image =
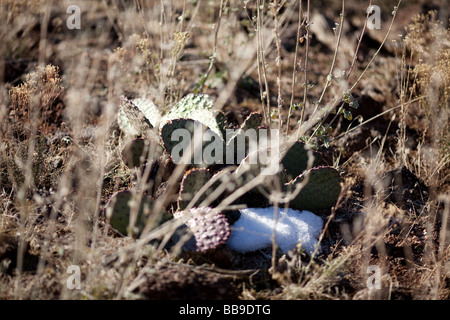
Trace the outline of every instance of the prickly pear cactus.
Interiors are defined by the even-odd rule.
[[[119,232],[121,235],[137,236],[141,233],[152,211],[154,204],[154,200],[144,194],[139,204],[136,198],[131,191],[127,190],[125,191],[119,191],[112,195],[105,208],[106,216],[112,228]],[[137,207],[138,207],[134,225],[130,225],[130,221],[132,210]],[[161,211],[161,218],[166,220],[166,213]]]
[[[246,119],[239,128],[233,131],[229,131],[229,133],[226,137],[226,162],[228,163],[232,162],[237,164],[239,162],[239,151],[243,152],[244,158],[248,153],[250,148],[249,143],[246,139],[246,133],[249,134],[249,130],[253,130],[254,136],[255,141],[252,143],[256,143],[259,139],[258,130],[257,130],[261,123],[262,119],[262,115],[256,112],[252,112]],[[243,150],[239,150],[239,147],[243,145],[244,146]]]
[[[227,218],[221,213],[214,213],[213,208],[208,207],[191,208],[186,214],[191,215],[186,224],[189,230],[193,235],[195,239],[195,246],[198,251],[207,251],[213,249],[222,244],[226,243],[232,233]]]
[[[274,165],[250,164],[250,171],[248,161],[252,155],[245,133],[249,130],[255,130],[258,143],[260,139],[259,129],[262,121],[262,115],[258,113],[251,113],[241,126],[237,128],[232,132],[226,130],[229,126],[223,113],[213,111],[213,100],[205,94],[189,94],[180,100],[165,116],[157,116],[154,105],[145,100],[131,100],[123,99],[122,108],[132,128],[141,133],[157,127],[159,122],[159,139],[166,153],[174,159],[174,151],[185,138],[174,139],[173,134],[177,129],[187,129],[190,140],[198,128],[203,140],[203,132],[209,132],[212,139],[208,141],[201,141],[201,154],[214,143],[219,143],[223,148],[224,154],[218,162],[209,163],[204,161],[200,164],[191,161],[193,168],[198,167],[204,170],[193,170],[186,172],[181,182],[179,195],[177,201],[179,210],[185,209],[191,200],[216,172],[206,170],[206,167],[212,168],[211,164],[240,164],[236,171],[229,176],[234,187],[224,193],[227,194],[246,184],[250,179],[264,170],[265,174],[273,176],[278,180],[284,192],[290,192],[308,176],[308,182],[291,202],[290,206],[295,209],[302,210],[317,210],[329,208],[336,204],[341,189],[338,171],[334,168],[326,166],[318,167],[320,160],[319,154],[299,141],[289,145],[287,151],[282,150],[282,157],[278,154],[272,155],[269,147],[270,157],[274,158]],[[133,141],[123,156],[124,160],[131,166],[136,166],[142,162],[143,154],[148,142],[140,141]],[[252,198],[261,203],[261,185],[247,192],[247,197],[241,197],[246,201]],[[218,186],[216,185],[206,192],[193,206],[198,206]],[[243,153],[246,158],[240,163],[240,157]],[[269,186],[265,186],[266,194],[271,191]],[[245,144],[242,151],[242,140]],[[311,155],[313,160],[309,162]]]
[[[217,114],[212,109],[213,101],[207,94],[189,94],[183,98],[173,107],[170,110],[166,115],[162,117],[160,129],[165,125],[167,121],[178,119],[190,119],[199,122],[212,131],[221,138],[223,139],[222,133],[220,129],[216,118]]]
[[[149,160],[152,161],[154,160],[162,154],[162,147],[152,139],[138,138],[130,141],[125,145],[121,152],[121,158],[125,165],[130,168],[140,167],[141,165],[146,164]]]
[[[226,131],[228,127],[228,125],[227,120],[225,115],[222,111],[218,111],[215,118],[219,129],[224,139],[226,138]]]
[[[341,192],[340,179],[339,173],[335,168],[328,166],[316,166],[320,163],[319,154],[310,150],[303,142],[295,142],[285,153],[279,163],[281,171],[271,174],[277,178],[284,192],[289,193],[295,190],[297,185],[303,182],[306,177],[308,177],[307,183],[303,186],[301,190],[289,204],[290,207],[297,210],[318,210],[327,209],[335,205]],[[260,163],[250,164],[247,156],[242,162],[234,174],[241,179],[235,181],[241,186],[249,181],[263,170],[264,166]],[[255,188],[247,192],[249,193],[243,199],[259,197],[258,201],[261,202],[260,198],[262,195],[259,188]],[[313,158],[311,163],[314,166],[308,170],[309,151]],[[266,186],[259,186],[264,188],[267,194],[271,192],[270,187]]]
[[[141,136],[146,137],[150,135],[154,128],[158,128],[161,118],[160,111],[152,101],[148,99],[139,98],[131,100],[123,96],[120,98],[121,102],[119,107],[118,122],[119,127],[126,135],[133,136]]]
[[[182,180],[179,193],[178,200],[178,210],[184,210],[188,205],[191,200],[200,190],[212,177],[212,173],[208,169],[204,168],[195,168],[186,172]],[[211,187],[210,189],[205,192],[194,205],[198,205],[213,191]]]
[[[207,94],[188,94],[170,109],[163,117],[151,100],[141,98],[130,100],[121,96],[118,120],[120,129],[128,136],[138,136],[158,141],[163,146],[166,153],[172,156],[175,147],[179,147],[174,154],[179,162],[183,158],[181,153],[188,150],[187,143],[191,141],[191,146],[201,147],[201,155],[207,154],[209,161],[204,156],[198,164],[195,158],[189,163],[196,167],[208,167],[212,165],[238,164],[238,144],[243,140],[245,144],[244,148],[239,155],[247,155],[249,148],[249,142],[245,140],[245,133],[254,129],[258,140],[258,129],[262,120],[262,115],[256,112],[250,114],[241,126],[232,131],[226,131],[230,127],[223,112],[213,110],[213,101]],[[180,136],[173,133],[178,129],[187,129],[189,141],[185,141],[185,135]],[[158,136],[155,136],[155,129],[159,129]],[[215,154],[218,149],[223,151],[219,154]],[[180,147],[186,143],[186,147]],[[200,134],[195,135],[196,131]]]
[[[299,141],[295,141],[292,145],[281,160],[281,163],[288,177],[292,179],[300,175],[307,169],[309,156],[308,155],[309,148],[303,143]],[[318,153],[311,150],[313,161],[312,167],[318,165],[319,161],[319,157]]]
[[[212,136],[214,136],[215,141],[222,143],[222,139],[214,133],[210,131],[208,127],[204,126],[202,123],[192,119],[177,118],[167,121],[164,126],[160,129],[160,136],[165,150],[167,154],[172,155],[175,147],[185,145],[187,151],[187,147],[191,142],[191,146],[196,148],[201,146],[202,150],[201,152],[203,155],[203,151],[207,144],[202,142],[203,133],[209,131]],[[190,136],[186,137],[184,135],[180,136],[173,133],[179,129],[186,129],[189,135]],[[198,146],[193,143],[200,142],[200,145]],[[182,154],[177,154],[175,155],[181,158]],[[197,131],[199,134],[198,136],[194,136]],[[185,139],[189,139],[186,142]]]
[[[289,182],[285,185],[286,189],[293,187],[304,180],[308,176],[307,184],[302,188],[300,192],[290,203],[290,207],[299,210],[318,210],[330,208],[336,204],[341,191],[339,172],[334,167],[322,166],[320,167],[316,167],[306,171],[293,180]]]
[[[188,118],[196,120],[213,129],[217,128],[217,122],[215,116],[212,111],[212,107],[214,102],[208,95],[204,94],[189,94],[184,97],[173,107],[169,110],[167,114],[162,117],[161,125],[163,125],[166,121],[179,118]]]
[[[298,141],[291,145],[289,149],[282,158],[281,163],[286,176],[289,181],[284,184],[284,191],[292,190],[307,177],[307,183],[290,203],[291,208],[299,210],[316,210],[327,209],[335,205],[341,192],[340,179],[339,173],[335,168],[328,166],[317,166],[320,162],[320,154],[312,150],[302,142]],[[308,170],[309,154],[313,157],[311,164],[312,168]]]
[[[252,112],[245,120],[241,127],[242,130],[252,129],[256,129],[261,125],[262,119],[262,115],[258,112]]]
[[[187,129],[189,133],[192,143],[197,138],[196,142],[200,142],[201,150],[202,155],[206,147],[212,144],[217,144],[222,148],[224,142],[223,131],[224,130],[223,123],[218,123],[218,121],[224,121],[223,117],[218,113],[212,111],[213,100],[204,94],[189,94],[178,102],[161,120],[160,135],[163,145],[167,153],[171,155],[175,146],[181,143],[186,143],[185,141],[181,141],[176,137],[172,136],[176,129]],[[203,133],[207,133],[209,136],[209,141],[203,141]],[[194,163],[193,164],[201,166],[205,163]],[[224,159],[220,158],[218,162],[222,163]],[[197,131],[199,135],[194,135]]]

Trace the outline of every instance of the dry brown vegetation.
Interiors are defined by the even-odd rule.
[[[208,0],[146,1],[0,1],[0,232],[0,299],[450,299],[450,106],[450,35],[447,6],[418,0],[401,2],[381,1],[381,30],[365,28],[367,2],[314,1]],[[241,255],[224,246],[207,253],[178,252],[158,246],[160,239],[149,243],[113,233],[102,210],[113,192],[131,187],[136,175],[118,159],[124,140],[116,122],[120,95],[150,98],[164,111],[189,92],[209,93],[230,120],[240,123],[250,111],[262,112],[267,126],[278,127],[296,138],[315,144],[327,162],[341,170],[343,191],[338,205],[323,214],[326,224],[321,239],[321,253],[312,260],[301,251],[284,254],[280,250],[274,260],[269,249]],[[81,29],[67,29],[67,6],[74,4],[81,7]],[[81,290],[67,289],[68,266],[79,265],[82,276]],[[381,289],[369,290],[366,285],[369,264],[381,268]]]

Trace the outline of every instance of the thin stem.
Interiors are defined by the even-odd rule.
[[[361,80],[371,65],[375,58],[377,56],[381,49],[384,45],[389,35],[396,17],[397,12],[402,0],[399,0],[395,10],[393,12],[393,17],[387,32],[382,42],[377,50],[371,59],[366,67],[356,81],[348,91],[351,92]]]
[[[159,60],[161,64],[164,60],[164,50],[163,52],[164,45],[163,28],[163,24],[165,13],[164,5],[163,0],[161,0],[160,3],[161,7],[160,16],[159,28],[160,36],[160,53]],[[166,105],[165,89],[164,78],[161,73],[159,85],[160,94],[163,106],[162,106],[164,110]]]
[[[201,82],[200,83],[200,92],[202,92],[203,91],[203,87],[212,70],[213,67],[216,59],[217,49],[218,35],[221,23],[222,14],[224,1],[222,0],[220,2],[220,3],[218,19],[214,37],[213,51],[208,69],[205,74]]]
[[[257,0],[257,38],[256,36],[257,42],[257,62],[258,80],[260,91],[261,105],[266,123],[269,123],[269,108],[266,112],[264,98],[263,77],[262,64],[264,54],[263,51],[261,32],[262,26],[262,22],[260,5],[260,0]],[[264,77],[265,80],[265,74]]]
[[[367,12],[366,18],[364,24],[361,34],[361,36],[359,37],[356,49],[354,53],[353,59],[348,71],[347,70],[346,78],[348,79],[354,67],[357,57],[357,53],[359,52],[359,48],[366,30],[367,25],[367,21],[369,17],[370,13],[371,12]],[[372,0],[370,0],[369,3],[369,9],[372,5]]]
[[[298,26],[297,30],[296,43],[294,59],[293,71],[292,76],[291,97],[290,103],[287,120],[286,139],[288,138],[289,130],[289,122],[292,114],[293,108],[294,94],[295,90],[296,80],[298,53],[299,46],[300,40],[301,28],[303,24],[302,21],[302,0],[299,0],[298,19]]]
[[[281,78],[282,74],[281,65],[281,43],[279,25],[279,18],[278,14],[280,8],[278,4],[278,0],[275,0],[273,6],[274,17],[275,25],[275,40],[277,52],[276,62],[277,70],[277,93],[278,97],[277,98],[278,116],[279,122],[278,126],[281,131],[282,123],[282,101]]]
[[[267,79],[266,66],[265,54],[264,49],[264,44],[262,34],[262,25],[263,27],[262,19],[261,8],[264,8],[265,4],[265,1],[263,0],[262,4],[262,6],[260,1],[258,0],[258,16],[260,21],[258,31],[258,40],[260,45],[260,49],[259,53],[261,57],[260,63],[261,61],[263,80],[264,78],[264,85],[265,89],[262,95],[261,94],[261,99],[266,99],[267,113],[268,119],[267,123],[270,124],[270,92]]]
[[[333,137],[329,140],[332,141],[338,139],[351,132],[368,123],[392,111],[401,107],[402,105],[403,104],[399,104],[387,110],[382,112],[363,122],[347,131],[335,137]],[[406,104],[410,104],[420,100],[424,98],[426,98],[426,96],[420,96],[406,103]]]
[[[332,82],[333,72],[335,65],[336,60],[342,34],[343,27],[344,21],[345,5],[345,1],[343,0],[342,3],[341,17],[340,22],[340,26],[336,43],[336,46],[332,62],[325,86],[324,87],[321,95],[315,107],[313,114],[314,115],[324,96],[327,89],[331,83]]]
[[[274,221],[272,233],[272,251],[271,268],[273,273],[275,273],[276,269],[276,265],[277,255],[276,255],[278,247],[277,243],[276,230],[279,214],[279,208],[278,203],[274,203]]]
[[[303,124],[303,123],[298,127],[297,132],[297,138],[298,138],[313,126],[319,121],[327,117],[336,107],[339,103],[340,98],[336,97],[334,102],[329,107],[322,110],[314,110],[316,111],[312,114],[316,114],[316,117],[311,116],[309,120]],[[402,0],[399,0],[398,4],[395,9],[393,13],[393,17],[390,24],[389,28],[382,42],[372,58],[357,80],[350,89],[346,89],[345,91],[351,92],[361,80],[382,48],[392,28],[394,20],[395,20],[396,14]],[[317,131],[317,128],[311,136],[312,138]],[[343,90],[344,93],[344,89],[340,89]]]
[[[305,52],[304,74],[304,93],[302,105],[302,110],[300,119],[300,123],[303,123],[304,119],[306,106],[307,96],[307,92],[309,83],[308,78],[308,58],[309,54],[310,38],[309,30],[310,24],[310,0],[308,0],[307,3],[307,8],[305,25],[306,35],[305,34],[306,39]]]
[[[135,7],[139,14],[146,37],[148,40],[150,37],[145,21],[147,21],[146,20],[143,13],[140,2],[139,0],[134,0]]]

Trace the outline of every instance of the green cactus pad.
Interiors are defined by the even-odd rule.
[[[195,121],[191,119],[176,119],[167,121],[161,128],[160,131],[160,136],[164,147],[167,153],[171,154],[172,150],[180,141],[172,141],[172,133],[177,129],[183,128],[188,129],[192,136],[195,125]]]
[[[269,148],[259,149],[253,153],[249,153],[241,162],[236,170],[236,174],[242,174],[242,176],[245,176],[244,181],[252,178],[259,174],[268,175],[272,176],[278,174],[280,171],[281,167],[279,164],[279,154],[275,153],[272,159],[272,152],[275,152]],[[261,161],[261,155],[264,154],[268,157],[266,160],[268,162],[269,158],[271,160],[268,164]]]
[[[308,182],[296,197],[290,203],[290,207],[297,210],[316,210],[327,209],[335,205],[341,192],[340,179],[339,173],[335,168],[325,166],[321,167],[315,167],[304,173],[285,185],[286,190],[293,190],[296,184],[301,182],[309,172],[309,178]]]
[[[149,139],[138,138],[130,141],[125,145],[121,152],[121,157],[123,161],[127,167],[132,168],[138,167],[146,163],[149,152],[151,153],[151,157],[150,161],[155,159],[162,154],[162,150],[161,146],[157,143]]]
[[[243,143],[241,139],[245,139],[244,156],[247,156],[250,149],[249,141],[250,137],[256,140],[252,143],[258,144],[260,138],[258,128],[261,123],[262,119],[262,115],[256,112],[252,112],[246,119],[239,129],[229,132],[228,136],[226,136],[226,153],[228,153],[228,157],[224,156],[228,164],[232,159],[236,165],[239,161],[238,156],[238,145]],[[247,130],[254,130],[254,135],[250,132]],[[231,153],[235,156],[233,157],[229,154]],[[246,131],[247,133],[247,137],[245,137]]]
[[[246,119],[242,125],[241,124],[241,128],[245,130],[248,129],[255,129],[255,130],[261,125],[262,119],[262,115],[258,112],[252,112]]]
[[[183,210],[187,207],[191,200],[199,191],[212,177],[212,173],[208,169],[204,168],[195,168],[186,172],[182,180],[179,193],[178,200],[178,209]],[[213,190],[213,188],[209,188],[198,200],[195,205],[199,205]]]
[[[201,141],[201,160],[198,164],[195,156],[189,160],[191,160],[189,164],[199,167],[205,167],[214,164],[219,164],[223,163],[223,156],[218,155],[217,160],[212,150],[224,150],[223,143],[223,139],[214,132],[200,122],[192,119],[174,119],[169,121],[164,125],[163,125],[160,131],[160,135],[165,151],[174,158],[172,152],[177,145],[179,148],[175,156],[181,158],[180,152],[187,150],[182,148],[183,145],[187,146],[187,142],[184,141],[185,136],[176,138],[172,136],[175,130],[180,129],[187,129],[189,133],[189,137],[192,147],[194,147],[194,139],[203,139],[206,134],[209,134],[209,141]],[[213,159],[204,158],[204,155],[210,155],[211,151]],[[215,143],[219,146],[217,149],[213,148]],[[207,147],[210,152],[206,153]],[[199,135],[196,135],[197,131]]]
[[[224,138],[226,127],[226,119],[224,113],[211,110],[214,102],[208,95],[202,94],[189,94],[178,102],[162,119],[160,125],[160,136],[167,153],[171,155],[175,163],[179,163],[181,155],[179,153],[186,150],[188,145],[184,140],[184,136],[176,138],[172,136],[176,129],[186,129],[190,132],[191,147],[194,143],[194,139],[201,139],[201,157],[196,156],[188,163],[198,167],[205,167],[216,164],[223,164]],[[177,145],[178,147],[177,152],[174,156],[172,152]]]
[[[119,232],[120,234],[125,235],[138,236],[143,229],[154,205],[154,200],[144,194],[140,204],[137,217],[136,222],[132,230],[129,229],[131,209],[134,199],[133,193],[128,190],[116,192],[114,195],[112,195],[105,208],[106,216],[108,219],[112,228]],[[164,217],[164,212],[162,212],[162,217]]]
[[[289,149],[284,156],[281,161],[281,163],[287,174],[291,179],[297,177],[303,173],[307,169],[308,157],[308,152],[309,148],[303,143],[297,140]],[[316,152],[313,152],[314,159],[312,167],[316,166],[318,164],[319,158]]]
[[[224,174],[222,178],[214,184],[214,190],[222,183],[225,181],[227,185],[227,188],[222,196],[218,200],[219,203],[238,189],[247,184],[261,172],[261,168],[260,164],[251,164],[245,163],[247,159],[246,157],[236,169],[235,171]],[[269,191],[264,183],[249,190],[237,199],[233,201],[232,205],[244,204],[253,207],[265,206],[267,202],[267,198],[260,192],[260,188],[266,189],[268,193]],[[234,223],[234,220],[231,216],[230,223]],[[229,219],[228,214],[224,213]]]
[[[256,112],[252,112],[246,119],[242,124],[239,129],[242,131],[236,130],[234,132],[230,132],[231,134],[230,136],[226,137],[227,144],[231,144],[232,140],[236,140],[237,136],[244,133],[246,130],[251,129],[257,130],[262,120],[262,115]],[[236,145],[236,143],[233,144]]]
[[[214,204],[219,204],[225,199],[232,194],[246,183],[247,175],[239,176],[235,171],[231,172],[222,170],[214,174],[212,178],[215,181],[212,185],[211,189],[215,191],[219,188],[223,190],[221,194],[217,196],[216,201],[215,199]],[[229,223],[232,224],[238,219],[240,214],[239,210],[226,210],[222,212],[226,217]],[[247,194],[239,198],[231,203],[234,205],[246,203],[246,200],[250,199],[257,201],[258,195],[255,198],[254,193],[250,192],[251,193],[247,198]],[[253,201],[250,203],[254,203]]]
[[[130,100],[122,95],[118,116],[118,123],[121,130],[126,134],[132,136],[149,136],[149,135],[153,128],[158,128],[161,117],[160,111],[151,100],[139,98]]]
[[[217,124],[217,125],[219,129],[222,134],[222,137],[225,138],[226,136],[227,122],[226,116],[225,115],[222,111],[218,111],[215,117]]]

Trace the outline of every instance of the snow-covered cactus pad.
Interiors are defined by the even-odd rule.
[[[170,110],[167,114],[162,117],[160,129],[170,120],[179,119],[191,119],[199,122],[211,130],[223,140],[223,136],[216,119],[217,114],[212,109],[213,101],[207,94],[189,94],[183,98],[173,107]]]
[[[162,125],[165,121],[177,118],[192,118],[197,114],[199,117],[198,121],[203,122],[211,122],[208,124],[213,125],[216,121],[215,117],[210,118],[208,119],[209,114],[205,115],[202,111],[212,111],[213,101],[208,95],[204,94],[189,94],[183,98],[172,108],[169,111],[162,119]],[[204,124],[207,125],[207,123]]]
[[[119,128],[127,135],[132,136],[139,136],[148,137],[153,128],[158,128],[161,120],[161,113],[155,104],[150,99],[139,98],[131,100],[122,95],[119,108],[118,121]]]
[[[168,154],[172,154],[173,148],[181,142],[173,137],[174,131],[178,129],[187,129],[193,142],[196,137],[201,142],[202,150],[211,143],[219,143],[221,146],[224,142],[223,132],[224,130],[223,123],[218,123],[218,119],[222,121],[223,117],[216,118],[220,114],[212,110],[213,101],[208,95],[202,94],[189,94],[178,102],[161,120],[160,131],[160,136],[165,149]],[[203,131],[211,135],[209,141],[203,141]],[[197,137],[193,135],[197,129],[201,135]]]
[[[237,164],[238,142],[243,139],[245,143],[245,150],[239,150],[247,155],[249,147],[249,142],[245,140],[245,133],[249,130],[255,130],[258,140],[258,129],[262,121],[262,114],[255,112],[251,113],[240,126],[228,131],[232,126],[228,123],[224,113],[213,109],[214,102],[207,94],[189,94],[171,107],[163,117],[156,106],[151,100],[139,98],[131,100],[122,95],[119,111],[118,122],[120,128],[127,136],[149,138],[158,142],[163,146],[166,153],[176,158],[174,162],[178,163],[182,159],[179,151],[183,152],[189,150],[185,136],[182,131],[174,135],[177,129],[186,129],[189,133],[192,146],[196,147],[201,146],[202,156],[206,150],[206,157],[201,162],[191,161],[191,164],[197,167],[208,167],[215,164],[222,165],[226,162],[228,164]],[[179,148],[175,154],[171,153],[177,145]],[[221,154],[216,154],[216,150],[222,150]],[[232,152],[233,156],[227,156],[227,152]],[[200,144],[196,145],[193,138],[200,140],[194,140]],[[257,144],[256,140],[251,142]]]

